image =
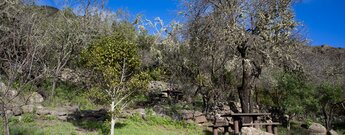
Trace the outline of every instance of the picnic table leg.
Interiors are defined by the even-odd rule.
[[[278,135],[278,127],[275,125],[273,125],[273,133],[274,135]]]
[[[218,135],[218,127],[213,127],[213,135]]]
[[[240,131],[239,133],[239,121],[240,120],[236,119],[234,121],[234,131],[235,135],[239,135]]]
[[[260,128],[259,125],[258,121],[255,121],[254,124],[254,128],[259,129]]]
[[[224,135],[229,135],[229,126],[224,126]]]
[[[267,125],[266,128],[266,130],[268,133],[272,133],[272,125]]]

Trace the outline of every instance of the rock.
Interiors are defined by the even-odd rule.
[[[192,124],[195,122],[191,119],[190,119],[186,121],[187,123]]]
[[[6,113],[8,117],[9,117],[13,116],[13,112],[11,110],[7,110]]]
[[[238,113],[238,112],[242,112],[241,106],[240,102],[233,102],[233,101],[229,103],[230,108],[233,112]]]
[[[169,89],[168,88],[168,84],[162,81],[153,81],[149,82],[148,86],[148,90],[151,91],[161,91]]]
[[[53,112],[53,115],[60,116],[66,116],[70,113],[65,110],[57,110]]]
[[[226,105],[223,105],[223,111],[230,111],[230,106]]]
[[[135,109],[132,111],[132,115],[133,114],[145,115],[146,112],[145,109],[141,108],[137,108],[139,109]]]
[[[208,122],[207,121],[206,117],[204,116],[198,116],[194,118],[194,121],[199,124],[204,123]]]
[[[0,89],[4,89],[6,86],[3,82],[0,82]]]
[[[43,96],[36,92],[34,92],[30,95],[29,100],[29,104],[39,104],[43,102],[44,100]]]
[[[80,81],[81,79],[81,78],[77,71],[67,68],[64,68],[64,70],[63,68],[59,77],[59,79],[61,79],[63,81],[67,82],[67,81],[75,83]]]
[[[79,111],[79,106],[68,106],[70,107],[66,107],[67,111],[71,112],[75,112]]]
[[[12,110],[14,116],[18,116],[22,114],[23,114],[23,112],[22,108],[18,107],[13,107]]]
[[[36,112],[37,115],[48,115],[53,114],[51,110],[45,108],[40,108],[42,109],[38,109]]]
[[[225,119],[227,118],[221,117],[221,114],[216,113],[213,118],[213,124],[216,125],[227,125],[228,123],[229,122]]]
[[[328,135],[337,135],[339,134],[335,131],[333,130],[329,130],[331,131],[328,131]]]
[[[204,114],[198,111],[195,111],[194,113],[194,117],[200,116]]]
[[[67,121],[68,116],[57,116],[57,119],[64,121]]]
[[[217,125],[228,125],[228,121],[226,119],[222,118],[219,118],[215,119],[215,120],[214,124]]]
[[[187,120],[192,119],[194,115],[193,116],[193,111],[187,110],[183,110],[182,109],[181,114],[182,119]]]
[[[242,134],[240,135],[273,135],[273,134],[266,132],[260,130],[252,127],[242,127],[241,132]]]
[[[25,105],[20,108],[23,110],[23,113],[33,113],[33,112],[43,108],[43,106],[41,105]]]
[[[318,123],[313,123],[309,126],[308,131],[310,134],[311,135],[326,135],[327,133],[327,131],[325,127]]]
[[[13,98],[17,96],[18,95],[18,91],[17,91],[6,86],[4,83],[0,82],[0,92],[1,94],[5,94],[6,92],[6,96],[10,98]]]

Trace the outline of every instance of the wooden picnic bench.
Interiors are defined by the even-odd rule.
[[[167,93],[168,97],[171,97],[175,103],[182,99],[183,97],[183,93],[179,91],[173,90],[165,90],[161,92],[166,93]]]
[[[218,128],[222,127],[223,129],[224,127],[224,133],[228,133],[229,131],[229,129],[230,125],[228,124],[225,124],[221,125],[211,125],[207,127],[211,127],[212,129],[213,135],[218,135]]]
[[[229,124],[227,125],[217,125],[215,124],[208,127],[212,127],[214,135],[218,135],[218,129],[219,127],[223,127],[224,129],[227,133],[230,126],[234,131],[234,134],[236,135],[240,134],[240,131],[242,127],[254,127],[258,129],[261,126],[265,126],[267,132],[272,133],[276,135],[278,134],[278,130],[277,126],[281,124],[279,123],[273,122],[263,123],[259,122],[258,119],[259,116],[268,116],[271,114],[269,113],[233,113],[229,114],[221,115],[221,117],[231,117],[233,121],[234,122],[229,122]],[[250,122],[251,123],[243,123],[243,119],[245,118],[248,117],[252,118]]]

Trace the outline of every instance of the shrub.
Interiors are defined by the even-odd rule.
[[[44,115],[43,118],[45,120],[50,120],[51,121],[52,120],[56,120],[58,118],[56,116],[52,115]]]
[[[22,121],[25,123],[30,123],[35,121],[36,116],[34,114],[30,113],[28,114],[24,114],[22,117]]]

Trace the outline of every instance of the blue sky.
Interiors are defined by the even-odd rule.
[[[345,48],[345,0],[304,0],[303,2],[296,5],[295,6],[296,17],[298,21],[302,22],[304,25],[306,37],[311,40],[311,45],[318,45],[327,44],[336,47],[340,47]]]
[[[304,25],[302,32],[311,42],[309,43],[312,45],[320,45],[327,44],[334,47],[340,47],[345,48],[345,0],[304,0],[293,7],[296,13],[296,19]],[[140,14],[144,15],[148,19],[152,20],[156,17],[160,17],[162,19],[166,22],[168,22],[176,18],[177,18],[177,13],[179,10],[179,4],[178,0],[109,0],[108,8],[115,10],[119,8],[127,9],[132,14]],[[40,0],[40,4],[56,6],[55,1],[53,0]]]

